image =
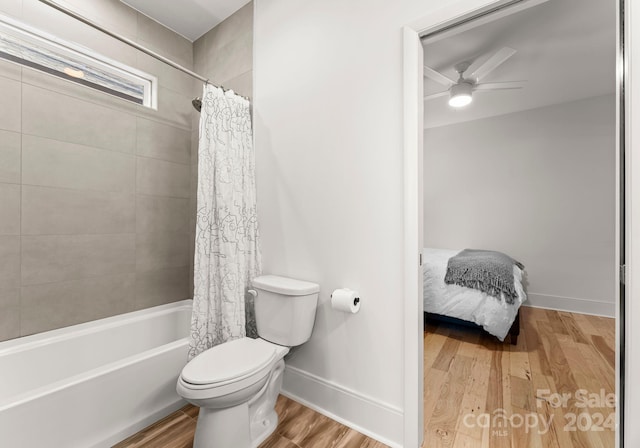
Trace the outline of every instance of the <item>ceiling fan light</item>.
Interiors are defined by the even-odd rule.
[[[449,105],[452,107],[456,108],[460,108],[466,106],[472,102],[472,97],[468,95],[462,94],[454,96],[452,96],[449,100]]]
[[[450,98],[448,104],[452,107],[456,108],[460,108],[466,106],[472,102],[472,85],[466,82],[462,82],[451,87],[450,92]]]

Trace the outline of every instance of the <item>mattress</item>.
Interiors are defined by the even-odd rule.
[[[424,311],[456,318],[471,322],[481,326],[488,332],[503,341],[516,317],[519,308],[526,299],[526,294],[522,285],[524,273],[520,268],[514,265],[514,280],[517,296],[514,304],[507,304],[504,299],[492,296],[477,290],[456,285],[445,284],[444,280],[449,259],[461,250],[452,250],[424,248],[423,255],[424,307]]]

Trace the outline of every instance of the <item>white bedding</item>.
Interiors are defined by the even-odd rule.
[[[526,299],[526,294],[522,285],[523,271],[514,265],[514,281],[517,292],[517,299],[513,305],[508,304],[501,298],[497,298],[477,290],[456,285],[447,285],[444,281],[447,265],[449,258],[461,251],[425,248],[423,252],[424,306],[424,311],[456,318],[476,323],[481,326],[488,332],[503,341],[516,317],[518,309]]]

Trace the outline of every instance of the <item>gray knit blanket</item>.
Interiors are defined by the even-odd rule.
[[[524,265],[501,252],[482,250],[465,249],[449,259],[445,279],[445,284],[454,284],[475,289],[500,299],[504,295],[505,301],[510,304],[514,303],[517,297],[517,293],[514,282],[513,269],[514,265],[524,270]]]

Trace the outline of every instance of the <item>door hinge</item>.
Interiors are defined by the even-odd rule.
[[[619,271],[620,277],[620,283],[624,285],[626,284],[626,265],[622,264],[624,265],[620,265],[620,273]]]
[[[420,253],[419,256],[419,266],[422,266],[422,253]]]

